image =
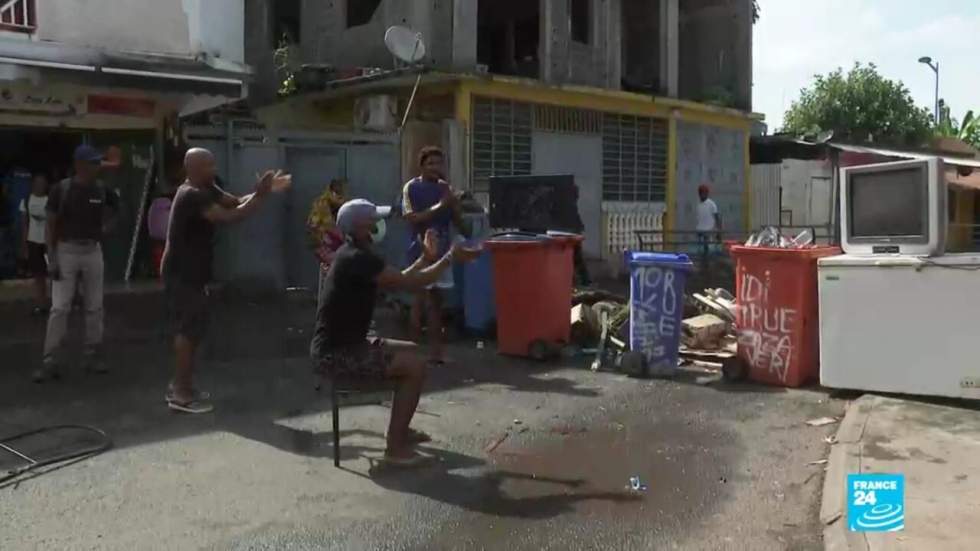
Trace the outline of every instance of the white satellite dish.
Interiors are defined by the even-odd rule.
[[[393,26],[386,30],[384,41],[387,48],[394,57],[403,62],[409,64],[414,64],[419,62],[425,57],[426,49],[422,34],[406,27],[400,26]]]

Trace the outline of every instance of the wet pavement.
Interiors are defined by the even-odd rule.
[[[307,360],[277,357],[274,351],[300,347],[301,337],[271,330],[272,311],[249,323],[240,313],[220,321],[224,342],[202,370],[201,385],[216,394],[216,413],[195,418],[168,413],[162,402],[171,359],[164,340],[154,337],[122,339],[113,346],[111,375],[99,378],[72,371],[59,385],[35,386],[27,378],[35,344],[0,345],[0,357],[11,359],[0,371],[0,435],[66,421],[98,425],[113,436],[116,448],[98,457],[0,487],[0,534],[21,549],[822,549],[818,514],[822,467],[807,464],[827,456],[825,438],[835,427],[806,427],[807,418],[841,414],[842,404],[817,391],[789,391],[749,385],[697,385],[697,373],[683,373],[674,381],[638,381],[614,374],[588,372],[586,359],[550,364],[535,364],[494,355],[491,344],[479,351],[474,341],[459,341],[450,348],[457,365],[434,371],[414,424],[436,438],[422,449],[439,459],[433,466],[413,471],[395,471],[379,466],[388,409],[382,405],[349,406],[341,409],[342,469],[333,468],[329,402],[312,390]],[[647,489],[636,491],[628,486],[635,475]]]

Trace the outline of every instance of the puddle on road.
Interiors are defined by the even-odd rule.
[[[683,450],[670,445],[670,430],[617,430],[603,429],[551,434],[543,440],[539,439],[531,447],[501,446],[490,456],[491,464],[501,479],[500,492],[514,502],[539,499],[549,496],[565,496],[568,505],[576,511],[592,515],[607,513],[621,515],[625,508],[662,509],[676,502],[681,493],[686,493],[682,486],[689,478],[694,478],[697,461],[691,461],[691,453],[706,454],[706,449],[692,443],[688,434]],[[630,477],[638,477],[647,490],[630,490]]]

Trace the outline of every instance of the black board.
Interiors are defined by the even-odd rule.
[[[547,176],[521,176],[491,177],[489,181],[490,187],[490,202],[489,215],[491,227],[498,228],[516,229],[542,233],[549,230],[582,233],[584,226],[578,213],[578,190],[572,175],[549,175]]]

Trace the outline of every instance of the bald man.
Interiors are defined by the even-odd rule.
[[[169,408],[176,411],[195,414],[211,412],[213,408],[206,393],[195,391],[193,384],[193,367],[194,355],[206,331],[209,315],[207,286],[212,275],[213,239],[216,225],[232,223],[243,220],[258,210],[269,194],[283,191],[290,186],[290,177],[279,172],[267,172],[259,177],[253,194],[238,198],[222,190],[215,182],[215,159],[207,149],[194,148],[186,153],[184,163],[187,181],[178,188],[171,207],[171,216],[161,270],[167,292],[169,312],[174,324],[174,344],[176,356],[175,375],[166,392],[166,400]]]

